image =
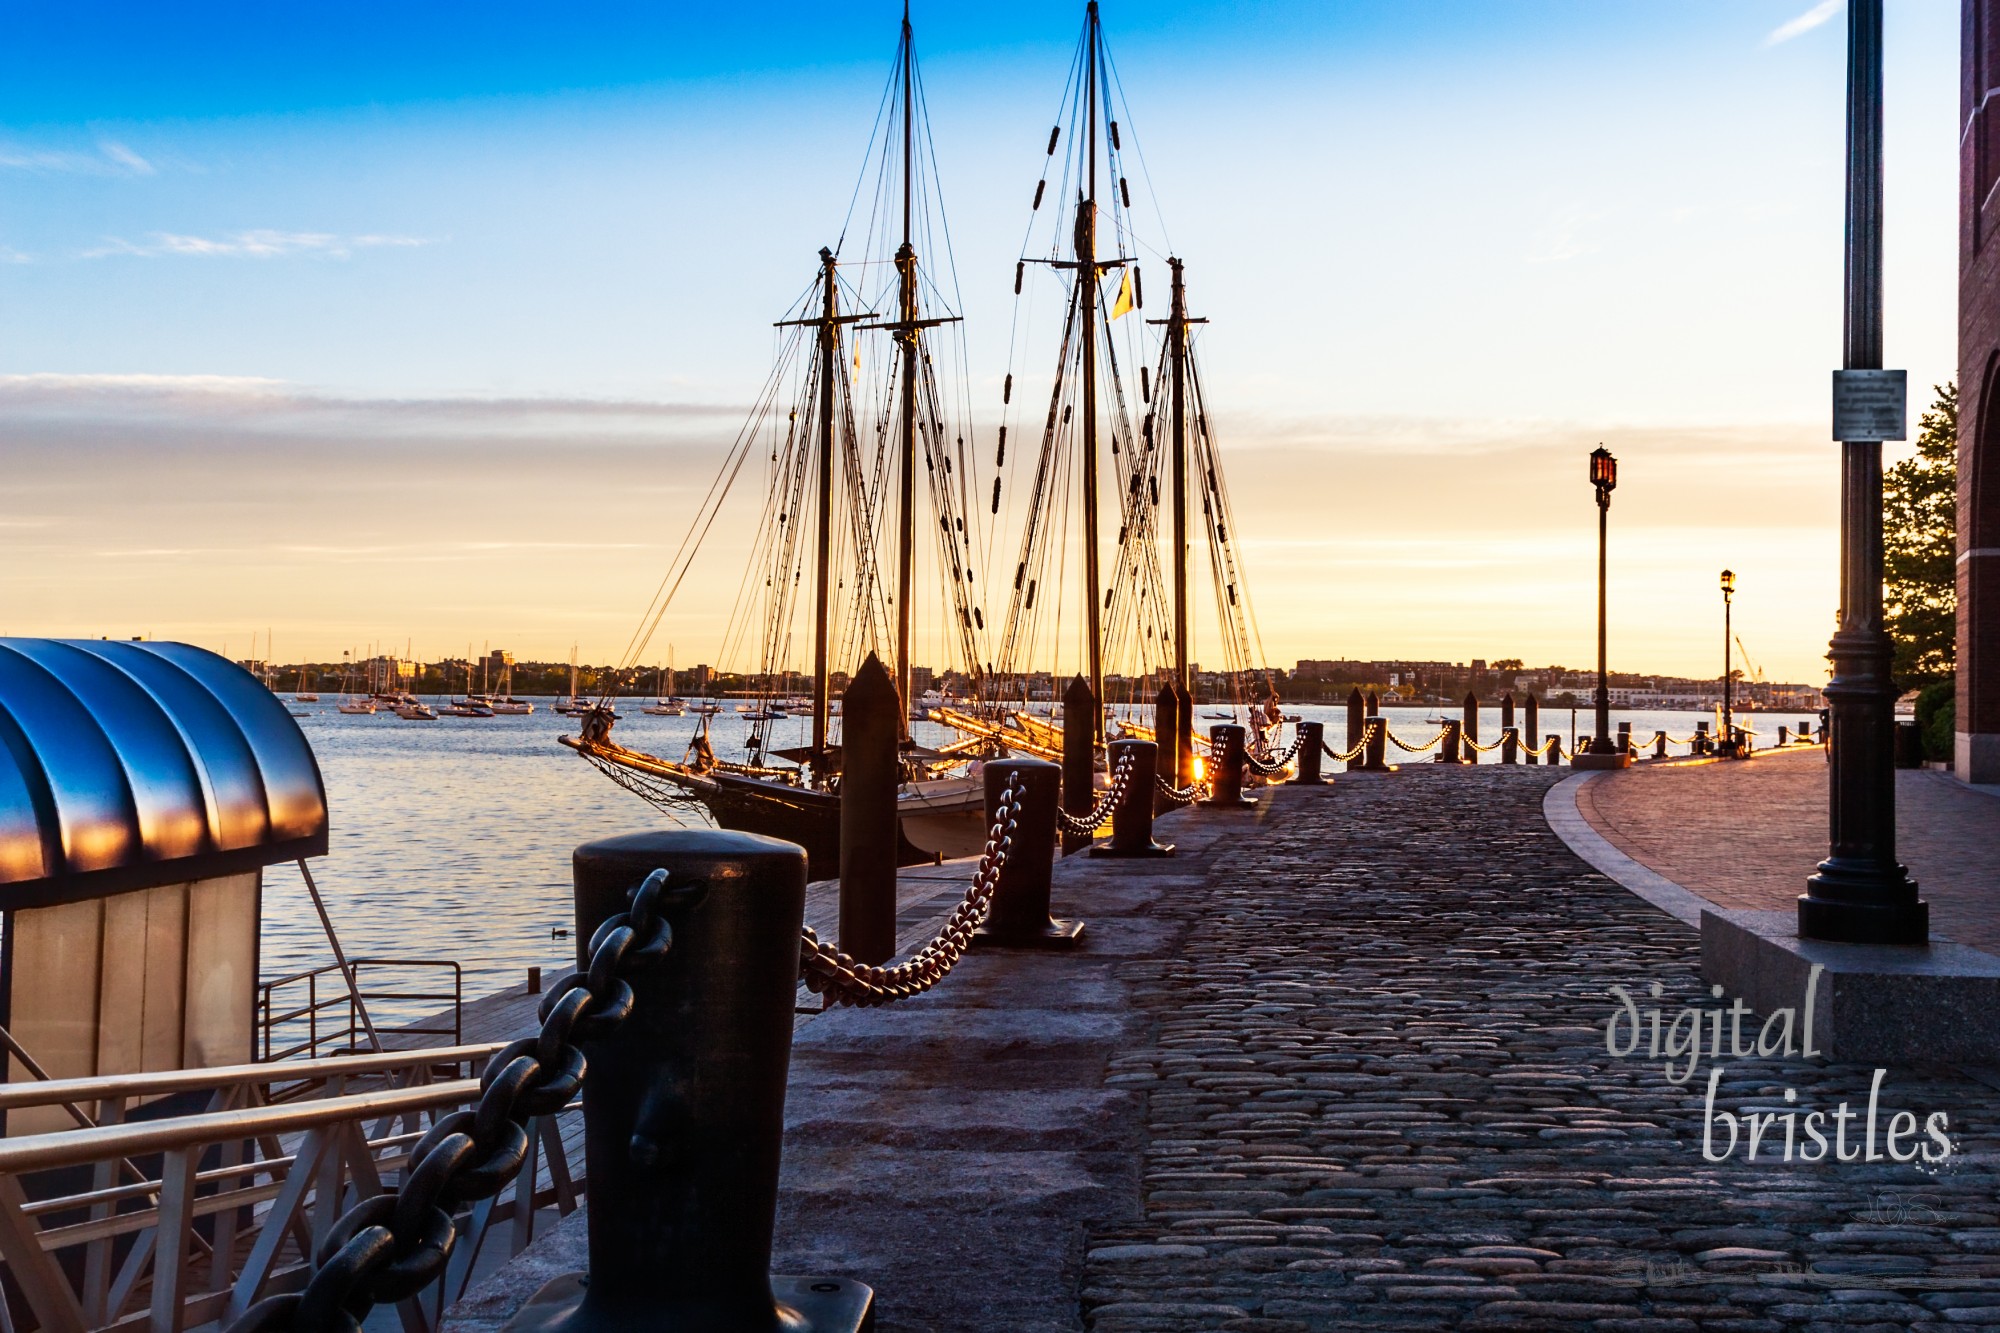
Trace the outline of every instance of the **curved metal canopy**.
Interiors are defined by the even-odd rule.
[[[282,703],[249,673],[206,649],[166,642],[0,638],[0,907],[35,906],[232,873],[327,851],[327,809],[323,784],[310,746]]]

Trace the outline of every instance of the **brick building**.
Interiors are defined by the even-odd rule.
[[[1963,0],[1961,59],[1960,335],[1958,364],[1961,399],[1958,474],[1956,773],[1965,782],[2000,783],[2000,474],[2000,323],[2000,173],[2000,127],[1994,99],[2000,92],[2000,0]]]

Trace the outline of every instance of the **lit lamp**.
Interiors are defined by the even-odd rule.
[[[1732,639],[1731,622],[1731,607],[1735,581],[1734,573],[1726,568],[1720,575],[1720,585],[1725,605],[1724,667],[1722,685],[1722,727],[1717,752],[1725,757],[1735,757],[1739,752],[1733,728],[1732,713],[1732,692],[1733,686],[1731,656]]]
[[[1573,756],[1572,763],[1579,768],[1621,768],[1629,765],[1629,756],[1610,735],[1606,625],[1606,540],[1610,496],[1617,483],[1617,461],[1611,453],[1600,445],[1589,454],[1589,476],[1595,492],[1599,515],[1598,604],[1598,682],[1595,701],[1595,735],[1584,751]]]

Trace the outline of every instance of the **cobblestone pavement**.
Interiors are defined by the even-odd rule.
[[[1804,880],[1826,853],[1826,763],[1822,750],[1762,754],[1748,763],[1642,765],[1600,775],[1578,791],[1578,811],[1618,850],[1721,907],[1757,910],[1788,910],[1804,888]],[[1897,773],[1898,851],[1931,904],[1933,931],[1944,938],[2000,953],[2000,829],[2000,800],[1932,770]]]
[[[2000,1326],[2000,1221],[1992,1089],[1952,1069],[1889,1069],[1879,1089],[1877,1145],[1893,1111],[1946,1112],[1955,1154],[1928,1173],[1889,1161],[1783,1162],[1775,1121],[1755,1159],[1704,1160],[1704,1108],[1712,1060],[1676,1087],[1655,1060],[1607,1054],[1608,985],[1624,984],[1646,1005],[1658,980],[1667,1022],[1701,992],[1696,935],[1578,862],[1545,827],[1539,802],[1559,771],[1414,767],[1388,777],[1343,776],[1334,788],[1278,792],[1199,888],[1166,895],[1156,909],[1190,927],[1170,956],[1120,964],[1154,1036],[1111,1061],[1108,1083],[1146,1094],[1142,1221],[1092,1227],[1083,1271],[1085,1320],[1098,1333],[1222,1329],[1248,1333],[1333,1329],[1597,1330],[1601,1333]],[[1846,1147],[1856,1152],[1873,1070],[1799,1058],[1729,1059],[1727,1019],[1715,1107],[1724,1114],[1854,1110]]]

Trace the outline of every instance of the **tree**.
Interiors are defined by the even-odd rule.
[[[1911,685],[1950,677],[1954,669],[1956,527],[1956,468],[1958,397],[1955,382],[1935,387],[1936,399],[1920,419],[1915,455],[1890,467],[1884,481],[1884,597],[1886,626],[1894,642],[1893,675]]]

